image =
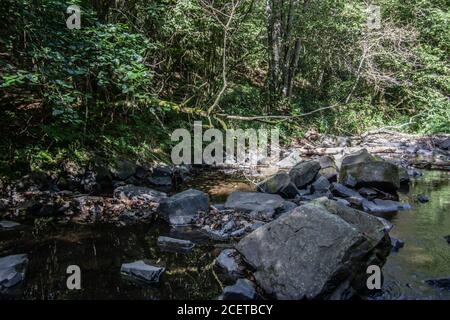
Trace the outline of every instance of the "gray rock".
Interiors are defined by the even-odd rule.
[[[291,180],[297,188],[301,189],[305,187],[309,184],[313,182],[314,179],[319,171],[321,167],[319,162],[312,160],[308,161],[304,161],[299,163],[292,168],[289,173]]]
[[[159,236],[157,241],[160,248],[165,251],[174,252],[178,252],[187,253],[191,251],[195,247],[194,243],[188,240],[177,239],[163,236]]]
[[[147,181],[151,184],[158,187],[171,187],[172,185],[172,180],[173,172],[172,168],[171,168],[167,166],[161,166],[153,168],[151,175],[148,177]]]
[[[132,185],[121,186],[116,188],[113,193],[114,197],[120,199],[135,200],[139,200],[155,202],[159,203],[166,199],[167,197],[166,193],[165,193],[148,188],[144,187],[140,187]]]
[[[347,201],[347,200],[339,198],[338,198],[334,200],[337,200],[335,201],[341,204],[346,206],[350,206],[350,202]]]
[[[212,229],[208,224],[201,229],[208,237],[214,240],[221,241],[225,241],[229,239],[231,235],[231,234],[226,232],[222,229],[218,230]]]
[[[282,197],[278,195],[261,193],[249,192],[234,192],[229,195],[226,202],[224,206],[228,209],[233,209],[237,211],[246,212],[251,212],[272,213],[281,208],[285,201]]]
[[[281,209],[280,214],[284,214],[288,213],[297,207],[297,204],[293,202],[289,201],[286,201],[283,205]]]
[[[404,247],[405,243],[405,242],[399,239],[392,237],[390,237],[391,241],[392,252],[398,252],[399,250],[400,249]]]
[[[384,228],[387,233],[389,233],[394,227],[394,225],[392,223],[385,219],[381,217],[376,217],[383,225]]]
[[[434,279],[426,280],[425,282],[430,285],[437,288],[446,290],[450,291],[450,278],[442,278],[440,279]]]
[[[437,143],[438,147],[445,150],[450,150],[450,137],[447,137],[445,138]]]
[[[209,199],[207,195],[199,190],[189,189],[166,199],[160,205],[159,209],[163,218],[172,225],[177,226],[188,225],[194,223],[198,217],[199,211],[205,212],[209,210]]]
[[[258,191],[266,193],[277,194],[278,194],[284,189],[289,186],[291,182],[290,177],[287,173],[282,172],[274,175],[263,181],[257,185]]]
[[[340,197],[346,198],[351,197],[360,197],[360,194],[354,190],[351,189],[339,183],[332,183],[330,187],[330,191],[331,191],[333,195]]]
[[[293,152],[283,159],[276,164],[277,167],[282,168],[289,169],[293,167],[301,161],[302,161],[302,159],[298,151],[293,151]]]
[[[225,287],[222,296],[223,300],[253,300],[257,299],[257,295],[253,283],[247,279],[238,279],[234,285]]]
[[[402,210],[407,210],[412,209],[410,205],[406,203],[396,202],[398,201],[386,200],[376,199],[372,202],[373,201],[363,200],[362,204],[364,211],[369,213],[376,214],[394,213],[399,211]]]
[[[389,192],[394,192],[399,189],[400,183],[398,171],[398,167],[391,163],[383,161],[372,161],[366,162],[348,165],[343,165],[339,174],[339,182],[350,187],[372,187]]]
[[[114,177],[120,180],[125,180],[129,178],[135,174],[136,169],[136,165],[127,160],[123,160],[118,162],[115,167],[111,169],[111,173],[112,173]]]
[[[329,180],[330,181],[336,181],[338,173],[336,164],[332,158],[328,156],[324,156],[318,159],[319,164],[320,162],[321,170],[320,168],[319,173],[322,177],[323,176]]]
[[[11,230],[19,228],[21,225],[18,223],[11,221],[4,220],[0,221],[0,230]]]
[[[250,230],[248,231],[254,231],[261,227],[265,225],[266,223],[262,221],[257,221],[255,222],[251,225],[250,226],[248,229]]]
[[[368,153],[367,149],[362,149],[362,150],[346,155],[342,158],[341,163],[341,168],[344,166],[348,165],[352,165],[360,163],[368,162],[369,161],[374,160],[374,157]]]
[[[359,194],[360,194],[364,197],[369,200],[371,200],[375,199],[378,194],[375,190],[368,188],[362,188],[360,189],[359,190]]]
[[[165,270],[165,268],[158,266],[154,266],[143,260],[139,260],[131,263],[122,264],[120,271],[124,275],[149,283],[155,283],[159,282],[160,277]]]
[[[280,191],[282,192],[278,193],[283,197],[288,199],[292,199],[296,197],[299,193],[299,191],[295,185],[291,182],[287,187]]]
[[[19,254],[17,255],[12,255],[0,258],[0,293],[7,293],[10,289],[24,281],[27,268],[28,264],[28,258],[27,254]]]
[[[331,213],[321,204],[305,204],[258,229],[245,237],[238,243],[237,248],[244,258],[256,271],[254,275],[257,282],[268,294],[280,299],[344,299],[349,298],[353,295],[354,291],[365,287],[366,279],[365,271],[368,264],[382,265],[389,252],[388,238],[381,223],[376,218],[359,211],[334,203],[330,207],[335,206],[336,211],[339,215]],[[332,201],[324,199],[320,201]]]
[[[429,198],[425,195],[419,195],[417,198],[420,203],[425,203],[429,202]]]
[[[244,272],[245,268],[243,265],[243,261],[238,252],[234,249],[224,249],[219,255],[216,259],[216,265],[226,273],[228,277],[235,278],[240,278],[244,276]]]
[[[230,236],[234,238],[240,238],[246,234],[247,228],[248,227],[245,227],[238,229],[232,232],[231,232]]]
[[[326,193],[327,192],[329,187],[330,187],[330,183],[328,179],[326,177],[320,176],[319,176],[317,180],[311,185],[311,189],[313,193],[316,192],[322,193]]]
[[[405,168],[401,167],[399,167],[399,178],[400,184],[406,184],[410,182],[410,177],[407,170]]]

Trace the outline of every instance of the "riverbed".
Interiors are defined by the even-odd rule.
[[[223,286],[230,284],[213,265],[214,259],[222,249],[230,244],[213,242],[194,229],[174,230],[162,222],[124,227],[117,227],[101,225],[55,225],[50,221],[42,221],[38,224],[15,231],[0,232],[0,257],[10,254],[27,253],[30,260],[25,283],[14,298],[31,299],[214,299],[220,295]],[[372,296],[371,299],[450,299],[450,292],[434,288],[425,283],[426,279],[450,276],[450,246],[443,237],[450,234],[450,173],[441,171],[428,171],[422,176],[412,181],[408,192],[400,194],[401,199],[413,205],[413,209],[400,212],[389,219],[396,226],[391,232],[392,236],[405,241],[405,246],[396,253],[391,253],[383,269],[384,283],[382,292]],[[209,193],[212,203],[222,203],[232,191],[250,191],[255,189],[250,179],[237,175],[231,176],[220,173],[205,172],[183,187],[194,187]],[[159,284],[153,286],[135,282],[120,276],[120,264],[145,258],[167,268]],[[191,239],[197,244],[190,254],[162,252],[157,245],[157,238],[161,235]],[[81,269],[81,290],[68,290],[66,286],[67,277],[66,270],[69,265],[78,265]],[[419,194],[426,194],[431,201],[423,204],[416,200]]]

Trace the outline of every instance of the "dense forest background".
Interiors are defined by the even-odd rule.
[[[286,143],[310,130],[343,135],[358,134],[370,129],[384,127],[424,134],[450,131],[449,4],[447,0],[381,0],[371,3],[381,7],[382,20],[380,29],[369,28],[367,23],[369,2],[356,0],[93,0],[64,2],[57,0],[1,0],[0,5],[0,167],[2,174],[12,175],[58,167],[63,161],[74,161],[83,164],[125,157],[149,161],[167,161],[171,146],[170,135],[175,128],[189,128],[194,120],[202,120],[205,125],[219,127],[278,126]],[[81,30],[66,28],[67,8],[71,3],[82,7]]]

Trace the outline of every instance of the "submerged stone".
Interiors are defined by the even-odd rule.
[[[0,230],[11,230],[16,229],[21,226],[20,224],[12,221],[11,221],[4,220],[0,221]]]
[[[257,294],[255,290],[254,285],[250,280],[246,279],[238,279],[234,285],[225,287],[222,296],[222,300],[254,300],[257,298]]]
[[[165,268],[157,266],[152,265],[143,260],[139,260],[131,263],[122,264],[120,271],[123,274],[142,281],[149,283],[155,283],[159,282],[160,277],[165,270]]]
[[[27,268],[29,260],[27,254],[18,254],[16,255],[12,255],[0,258],[0,293],[5,293],[7,294],[10,289],[24,281]]]
[[[195,247],[194,243],[188,240],[177,239],[163,236],[159,236],[157,242],[158,242],[158,246],[163,250],[167,251],[180,252],[186,253],[191,251]]]

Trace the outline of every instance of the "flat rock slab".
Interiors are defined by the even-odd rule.
[[[188,240],[179,239],[162,236],[160,236],[157,241],[158,245],[162,250],[172,252],[178,252],[187,253],[191,251],[195,247],[194,243]]]
[[[19,254],[17,255],[12,255],[0,258],[0,292],[4,292],[20,283],[25,279],[25,275],[28,264],[28,258],[27,254]]]
[[[403,210],[408,210],[412,208],[410,204],[389,200],[376,199],[372,202],[373,201],[363,200],[362,204],[364,211],[369,213],[376,214],[394,213]]]
[[[205,212],[209,210],[209,199],[207,195],[199,190],[189,189],[166,199],[160,205],[159,210],[165,220],[174,226],[183,226],[195,223],[198,218],[199,211]]]
[[[127,185],[118,187],[114,191],[114,197],[119,199],[134,200],[139,200],[150,201],[159,203],[168,197],[167,196],[166,193],[154,190],[149,188],[136,186],[132,185]]]
[[[225,287],[222,296],[222,300],[254,300],[257,298],[257,294],[255,290],[254,285],[250,280],[246,279],[238,279],[234,285]]]
[[[330,190],[332,194],[336,196],[345,198],[352,197],[361,197],[361,196],[358,192],[347,187],[339,183],[332,183],[330,187]]]
[[[233,209],[237,211],[248,212],[258,212],[267,213],[274,212],[278,209],[282,207],[285,201],[281,196],[273,194],[258,193],[252,192],[232,192],[229,196],[224,206],[228,209]]]
[[[131,263],[122,264],[120,271],[123,274],[144,282],[151,283],[155,283],[159,282],[160,277],[165,270],[165,268],[159,266],[155,266],[150,264],[143,260],[139,260]]]
[[[258,285],[270,295],[278,299],[346,299],[352,296],[354,287],[356,283],[362,288],[366,280],[363,276],[368,263],[382,265],[389,252],[389,243],[386,243],[386,250],[379,250],[379,245],[384,248],[386,236],[383,225],[376,218],[359,211],[337,204],[335,209],[339,215],[331,212],[321,204],[305,204],[263,226],[245,237],[237,244],[236,248],[256,271],[254,275]]]
[[[18,223],[11,221],[4,220],[0,221],[0,230],[11,230],[19,228],[21,225]]]

